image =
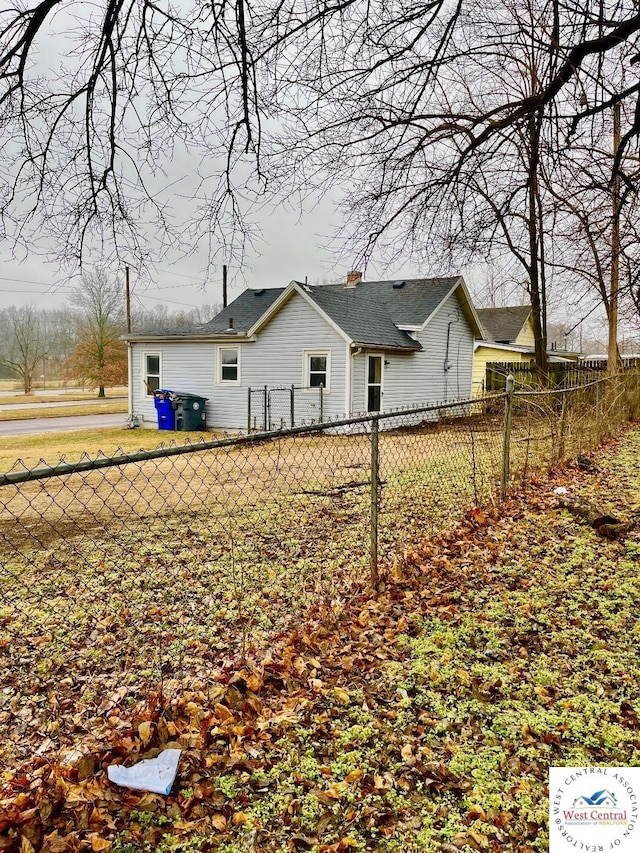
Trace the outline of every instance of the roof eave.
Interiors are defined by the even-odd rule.
[[[352,348],[356,348],[386,352],[405,352],[409,353],[422,351],[423,347],[418,342],[415,346],[393,345],[382,344],[378,343],[364,342],[353,341]]]

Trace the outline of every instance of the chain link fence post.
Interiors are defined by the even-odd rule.
[[[510,452],[513,400],[515,384],[514,375],[510,374],[506,377],[505,396],[504,427],[503,434],[503,463],[502,468],[501,499],[505,500],[509,483],[510,467]]]
[[[378,512],[379,490],[379,427],[378,418],[374,416],[371,420],[371,457],[370,472],[371,476],[370,487],[370,581],[372,588],[377,589],[379,580],[378,565]]]

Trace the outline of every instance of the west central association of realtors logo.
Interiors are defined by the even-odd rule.
[[[579,850],[588,853],[607,853],[607,851],[636,852],[640,843],[640,830],[638,826],[638,794],[640,790],[640,768],[597,767],[571,768],[550,768],[549,783],[550,807],[549,811],[550,853],[561,853]]]

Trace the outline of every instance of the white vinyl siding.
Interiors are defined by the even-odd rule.
[[[195,394],[209,399],[206,405],[208,424],[212,410],[215,371],[215,345],[208,342],[165,342],[161,344],[131,343],[132,375],[132,412],[143,418],[143,425],[147,427],[157,426],[157,413],[152,395],[148,395],[144,384],[146,364],[143,354],[156,354],[160,355],[161,376],[160,380],[162,389]]]
[[[308,377],[306,373],[306,355],[310,353],[327,354],[328,384],[323,393],[323,418],[343,416],[345,407],[346,373],[347,368],[345,339],[296,292],[272,320],[258,333],[256,342],[243,344],[242,355],[242,384],[246,394],[246,387],[258,387],[294,386],[298,389],[302,386],[308,389]],[[319,418],[319,393],[317,387],[308,390],[295,392],[305,418]],[[240,426],[246,429],[246,423]]]
[[[255,341],[237,342],[240,382],[217,382],[219,371],[219,346],[235,347],[232,343],[180,341],[159,344],[135,343],[131,345],[133,394],[132,411],[144,418],[144,426],[151,427],[157,424],[157,415],[152,397],[143,396],[139,389],[143,389],[141,351],[158,352],[161,356],[163,388],[206,397],[207,424],[212,429],[247,430],[248,388],[301,387],[305,368],[305,353],[312,351],[327,354],[328,388],[323,390],[323,416],[327,418],[344,416],[346,386],[347,350],[345,339],[298,294],[294,294],[275,316],[258,334]],[[296,390],[296,410],[306,421],[320,417],[319,388]]]
[[[389,352],[384,353],[384,391],[382,409],[388,411],[406,406],[430,405],[470,397],[471,390],[474,337],[454,292],[439,310],[424,331],[414,334],[424,348],[422,352],[407,353]],[[367,408],[367,354],[373,354],[365,351],[354,357],[353,372],[353,413],[365,412]],[[451,369],[445,371],[445,360],[447,349],[447,327],[450,322],[448,361]]]

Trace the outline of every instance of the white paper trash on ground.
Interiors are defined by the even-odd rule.
[[[112,765],[107,768],[107,774],[110,781],[121,786],[161,794],[169,794],[176,776],[181,749],[164,749],[156,758],[146,759],[131,767],[126,767],[122,765]]]

